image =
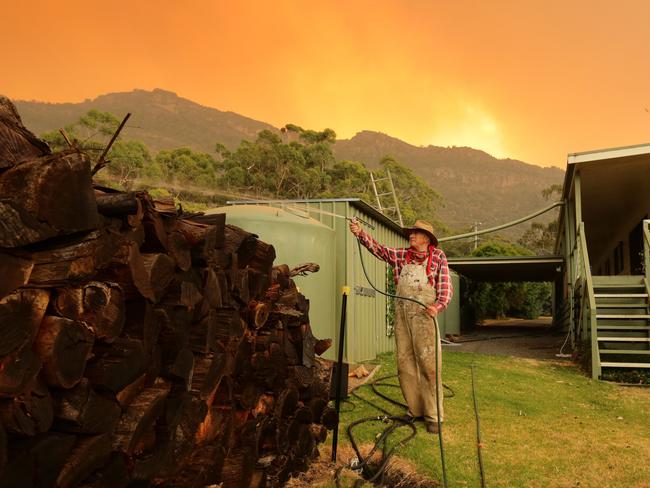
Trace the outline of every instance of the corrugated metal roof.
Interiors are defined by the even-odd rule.
[[[264,200],[249,200],[227,201],[226,205],[244,205],[248,204],[252,205],[256,204],[273,205],[274,203],[284,205],[294,203],[308,204],[321,203],[329,203],[346,202],[379,221],[384,225],[390,228],[396,232],[401,233],[402,227],[391,219],[364,201],[358,198],[332,198],[330,199],[286,199]]]

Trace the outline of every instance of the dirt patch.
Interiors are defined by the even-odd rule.
[[[417,473],[412,462],[394,456],[390,462],[386,469],[386,485],[396,488],[437,488],[442,485]]]
[[[350,446],[339,446],[337,452],[338,463],[331,463],[331,446],[323,446],[317,459],[312,462],[308,471],[290,479],[285,486],[289,488],[313,488],[333,485],[336,472],[341,465],[348,465],[357,455]],[[373,485],[395,488],[439,488],[440,484],[417,473],[414,463],[393,455],[386,469],[383,484]],[[364,480],[359,472],[344,468],[340,474],[340,487],[351,487],[358,482],[362,482],[364,487],[372,487],[372,484]],[[371,451],[372,445],[363,445],[359,447],[362,454]]]
[[[461,345],[446,346],[447,350],[493,355],[504,355],[541,360],[563,360],[555,354],[559,354],[567,334],[552,327],[550,318],[544,318],[535,320],[512,319],[496,320],[488,320],[471,332],[459,337],[456,343]],[[565,347],[563,353],[570,352],[570,347]]]
[[[318,457],[312,461],[307,471],[289,479],[285,486],[287,488],[312,488],[318,485],[322,485],[334,480],[337,467],[336,463],[331,462],[331,446],[324,446],[318,449],[320,452]],[[345,448],[338,447],[338,457],[341,459],[349,459],[344,455]],[[345,477],[350,476],[356,477],[356,473],[346,469]],[[330,444],[332,442],[328,437]]]

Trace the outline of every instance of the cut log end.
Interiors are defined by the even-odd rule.
[[[43,363],[43,376],[49,385],[64,388],[70,388],[77,384],[83,376],[87,360],[94,343],[95,336],[92,330],[83,322],[52,316],[46,316],[43,320],[34,346],[36,351]]]

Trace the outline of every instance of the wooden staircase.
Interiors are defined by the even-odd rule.
[[[650,368],[650,315],[648,283],[644,276],[622,276],[592,276],[596,309],[596,322],[598,351],[601,368]]]

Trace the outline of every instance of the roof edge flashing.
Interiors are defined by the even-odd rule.
[[[567,156],[567,164],[569,165],[618,158],[648,154],[650,155],[650,145],[649,143],[613,148],[609,148],[582,152],[570,153]]]
[[[241,205],[269,205],[278,204],[280,205],[295,204],[339,203],[338,202],[347,203],[390,228],[396,232],[401,234],[402,230],[401,226],[389,217],[382,213],[360,198],[333,198],[329,199],[292,199],[254,200],[230,200],[226,201],[226,206]],[[315,212],[319,211],[314,209]]]

